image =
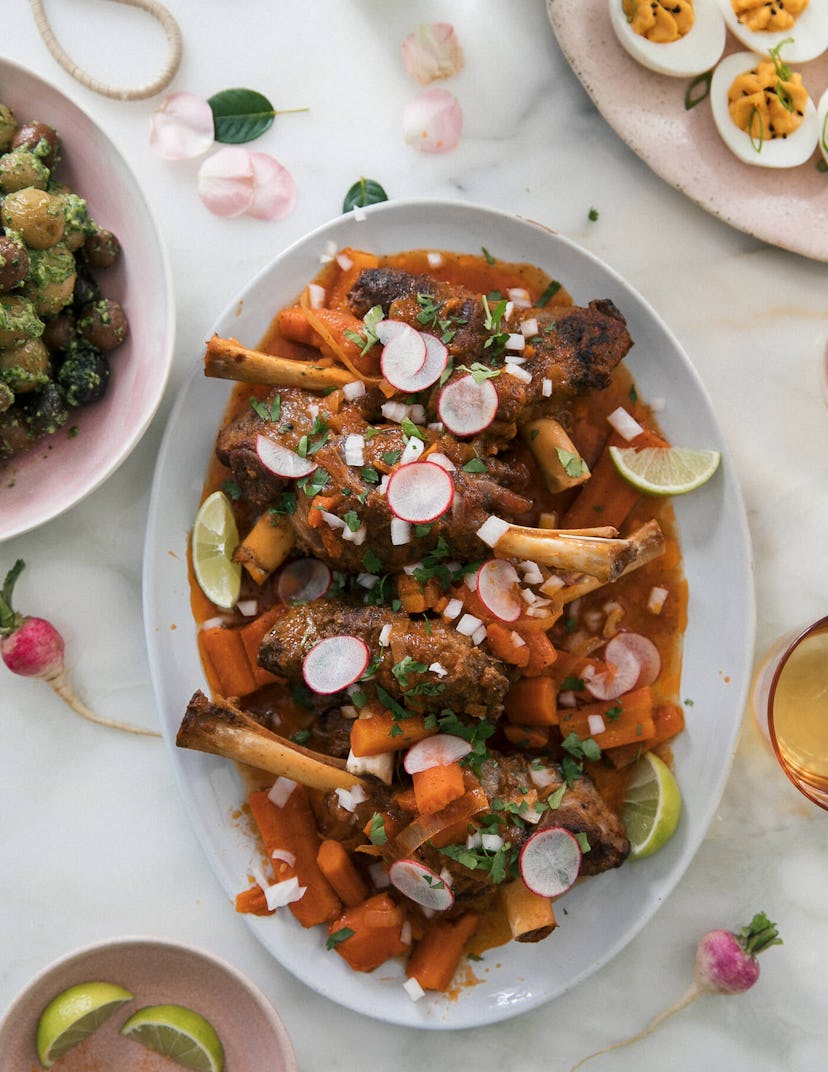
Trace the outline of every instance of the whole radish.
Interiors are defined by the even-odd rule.
[[[718,929],[708,932],[698,942],[695,959],[693,981],[685,995],[674,1004],[660,1013],[639,1033],[603,1048],[578,1061],[569,1072],[573,1072],[596,1057],[638,1041],[650,1035],[668,1017],[685,1008],[705,993],[730,994],[743,993],[752,987],[759,978],[760,968],[757,957],[765,948],[782,943],[775,924],[763,913],[757,913],[748,925],[735,932]]]
[[[42,678],[76,713],[93,722],[138,735],[159,736],[156,731],[132,726],[98,716],[79,699],[69,683],[64,664],[64,640],[56,628],[44,618],[21,615],[12,608],[13,588],[26,563],[18,559],[6,576],[0,595],[0,656],[10,671],[21,676]]]

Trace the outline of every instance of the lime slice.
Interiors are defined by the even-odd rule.
[[[640,859],[651,855],[668,842],[675,832],[681,812],[681,795],[677,782],[667,765],[658,756],[647,752],[636,764],[627,788],[621,811],[631,845],[631,859]]]
[[[216,491],[206,498],[198,510],[192,533],[192,551],[193,567],[197,582],[208,599],[218,607],[230,609],[235,605],[240,593],[242,570],[240,565],[232,561],[232,556],[239,542],[238,531],[230,502],[222,491]]]
[[[652,447],[639,449],[610,446],[610,454],[618,472],[633,486],[647,494],[665,496],[685,494],[696,489],[708,481],[718,468],[721,458],[720,452],[713,450],[696,450],[678,447]]]
[[[57,1060],[99,1028],[110,1015],[134,996],[131,992],[116,984],[105,982],[87,982],[72,986],[58,994],[43,1010],[37,1026],[36,1045],[39,1061],[44,1068],[50,1068]]]
[[[180,1005],[167,1004],[146,1007],[133,1014],[121,1028],[121,1034],[175,1061],[185,1067],[203,1072],[222,1072],[224,1065],[224,1056],[222,1044],[212,1025],[199,1013]]]

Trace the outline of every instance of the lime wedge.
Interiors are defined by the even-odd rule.
[[[168,1004],[145,1007],[133,1014],[121,1028],[121,1034],[169,1058],[183,1066],[201,1072],[222,1072],[224,1065],[224,1056],[222,1044],[212,1025],[200,1014],[184,1006]]]
[[[685,494],[698,488],[708,481],[718,468],[721,458],[720,452],[713,450],[697,450],[679,447],[652,447],[640,449],[611,446],[609,451],[616,468],[623,478],[639,490],[650,495],[668,496]]]
[[[222,491],[216,491],[206,498],[198,510],[192,533],[192,557],[195,576],[200,587],[209,600],[219,607],[231,610],[238,599],[241,585],[242,567],[231,558],[239,542],[238,531],[230,502]]]
[[[681,795],[677,782],[667,765],[658,756],[647,752],[636,764],[626,791],[621,810],[621,817],[624,822],[631,845],[631,859],[640,859],[651,855],[668,842],[676,831],[681,811]]]
[[[125,1003],[133,998],[133,993],[118,985],[106,982],[87,982],[72,986],[58,994],[44,1009],[39,1019],[36,1036],[36,1045],[39,1061],[44,1068],[50,1068],[57,1060],[99,1028],[109,1016]]]

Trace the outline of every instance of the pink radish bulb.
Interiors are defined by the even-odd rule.
[[[388,876],[391,884],[405,896],[423,907],[436,911],[444,911],[454,904],[454,893],[445,879],[423,864],[413,859],[404,858],[395,861],[389,866]]]
[[[256,453],[265,468],[276,475],[292,479],[297,479],[310,475],[317,467],[316,463],[277,443],[260,433],[256,438]]]
[[[379,340],[383,345],[380,361],[381,370],[384,377],[394,387],[403,390],[408,389],[400,382],[419,372],[425,364],[427,353],[425,342],[420,332],[403,321],[391,320],[381,320],[374,328]]]
[[[411,393],[416,393],[424,390],[436,383],[447,367],[449,355],[448,349],[442,341],[428,333],[419,333],[424,342],[427,353],[424,362],[419,371],[413,372],[401,369],[391,370],[382,365],[384,376],[395,389]]]
[[[582,676],[586,690],[597,700],[613,700],[634,689],[641,675],[641,665],[634,652],[625,646],[619,646],[614,650],[612,659],[606,654],[606,669],[597,671],[590,666],[583,671]]]
[[[714,930],[707,933],[698,942],[695,956],[693,981],[683,997],[653,1018],[641,1032],[598,1050],[579,1060],[569,1071],[574,1072],[595,1057],[629,1045],[649,1036],[669,1017],[683,1009],[705,994],[713,993],[727,995],[741,994],[750,989],[758,981],[760,970],[757,956],[772,945],[782,944],[777,928],[764,912],[755,914],[749,924],[738,931]]]
[[[438,415],[448,431],[459,436],[467,436],[477,434],[489,426],[495,418],[497,412],[499,399],[495,388],[489,378],[477,383],[471,375],[466,375],[447,384],[440,393],[437,404]]]
[[[605,648],[605,657],[608,662],[618,664],[622,657],[621,652],[625,650],[635,657],[640,667],[639,677],[632,688],[642,688],[655,682],[661,673],[661,656],[658,648],[652,640],[642,634],[630,631],[624,631],[617,634],[608,642]]]
[[[465,739],[451,734],[441,733],[423,739],[412,746],[405,754],[404,767],[407,773],[412,774],[440,766],[446,766],[463,758],[472,751],[472,745]]]
[[[311,601],[323,595],[328,591],[331,581],[331,572],[328,566],[320,560],[312,558],[300,558],[287,563],[279,573],[276,584],[277,595],[282,602],[288,604]]]
[[[551,826],[532,834],[523,845],[519,858],[519,869],[524,882],[529,890],[541,896],[550,898],[560,896],[574,884],[580,872],[582,852],[579,842],[569,830],[559,826]]]
[[[525,605],[519,591],[520,579],[515,566],[504,560],[492,559],[482,564],[477,574],[477,593],[486,608],[498,619],[505,622],[514,622],[519,618]]]
[[[451,506],[454,496],[454,484],[452,476],[441,466],[428,461],[409,463],[392,472],[386,490],[386,496],[389,508],[396,517],[413,524],[426,524],[434,521],[445,513]]]
[[[355,683],[364,673],[369,661],[369,648],[362,639],[348,635],[339,635],[320,640],[305,655],[302,666],[303,677],[309,688],[318,694],[327,695],[336,693]]]
[[[17,560],[6,576],[0,595],[0,656],[8,669],[19,676],[41,678],[78,714],[91,722],[138,735],[161,736],[155,731],[133,726],[99,716],[86,706],[74,691],[68,679],[64,662],[65,642],[58,630],[44,618],[21,615],[13,609],[12,598],[16,582],[25,566],[24,560]]]

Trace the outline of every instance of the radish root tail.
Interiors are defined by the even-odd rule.
[[[55,692],[72,710],[85,719],[94,723],[110,728],[137,735],[160,737],[160,733],[154,730],[136,726],[105,718],[96,714],[81,701],[72,688],[64,672],[60,672],[45,680]]]
[[[581,1059],[571,1067],[570,1072],[575,1072],[587,1063],[597,1057],[640,1041],[647,1037],[657,1029],[666,1019],[687,1007],[705,992],[695,982],[688,990],[683,997],[674,1004],[660,1013],[640,1032],[633,1036],[618,1041],[594,1052]]]

